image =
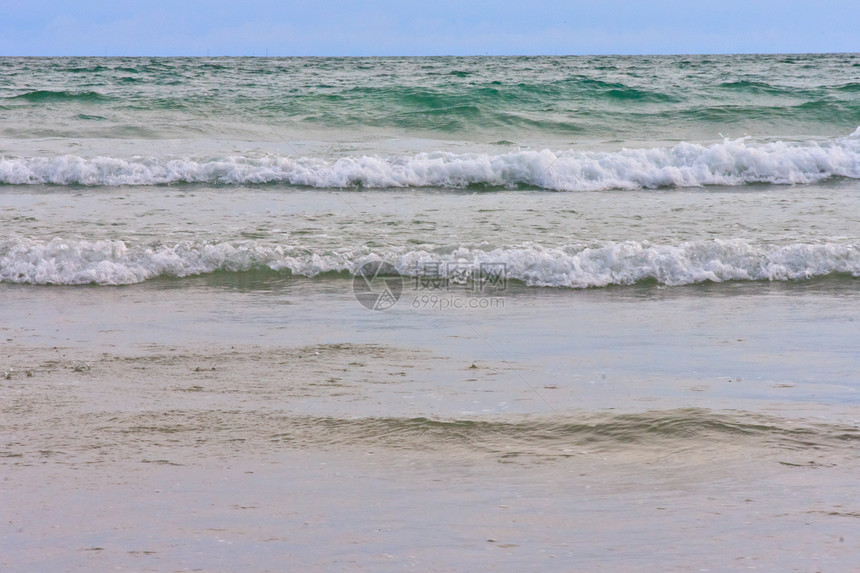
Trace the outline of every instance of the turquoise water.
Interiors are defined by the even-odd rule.
[[[860,178],[860,60],[849,54],[797,56],[366,58],[5,58],[0,61],[0,186],[3,196],[0,281],[30,284],[127,284],[163,277],[179,278],[219,271],[263,271],[310,277],[342,273],[352,275],[367,262],[383,262],[399,275],[414,276],[424,264],[506,264],[510,278],[532,286],[595,287],[653,282],[670,286],[736,280],[787,280],[860,275],[856,181]]]
[[[451,140],[476,144],[591,145],[618,147],[629,142],[719,141],[725,136],[788,139],[847,136],[860,125],[860,56],[824,55],[622,57],[318,58],[106,58],[4,58],[0,63],[0,103],[7,117],[0,136],[16,138],[48,137],[129,139],[202,138],[237,140],[321,139],[330,144],[388,138]]]

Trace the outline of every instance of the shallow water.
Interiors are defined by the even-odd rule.
[[[348,279],[301,281],[263,276],[258,283],[238,284],[234,275],[212,275],[177,288],[170,281],[110,289],[3,286],[4,309],[4,378],[3,473],[10,518],[3,539],[5,563],[33,572],[68,561],[74,569],[148,567],[160,570],[304,569],[455,570],[464,563],[501,570],[664,570],[816,567],[841,569],[857,563],[855,487],[858,442],[857,391],[858,299],[851,280],[826,283],[574,291],[511,289],[501,310],[368,310],[356,302]]]

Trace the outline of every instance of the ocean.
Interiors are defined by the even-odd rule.
[[[860,567],[860,511],[856,485],[860,456],[860,54],[793,55],[342,58],[0,58],[0,499],[0,568],[6,570],[401,571],[848,571]]]

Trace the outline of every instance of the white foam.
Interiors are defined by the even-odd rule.
[[[493,250],[454,248],[442,253],[398,248],[372,250],[366,247],[336,252],[313,253],[305,249],[259,244],[252,241],[211,243],[184,242],[172,245],[130,245],[118,240],[93,241],[57,238],[47,241],[15,237],[0,242],[0,282],[51,285],[97,284],[102,285],[134,284],[158,277],[185,277],[221,271],[234,272],[262,269],[309,277],[329,272],[355,273],[367,261],[386,261],[403,276],[420,276],[427,264],[441,263],[442,273],[458,265],[504,264],[506,277],[533,286],[580,288],[627,285],[650,280],[670,286],[708,282],[806,279],[840,273],[860,278],[860,245],[853,243],[792,244],[776,245],[753,244],[738,239],[689,242],[676,245],[660,245],[643,242],[610,242],[589,246],[570,246],[550,248],[532,244]]]
[[[102,186],[128,185],[139,186],[184,183],[204,183],[234,185],[263,184],[284,184],[322,188],[341,188],[360,186],[372,188],[493,186],[510,187],[521,185],[564,191],[727,185],[735,186],[753,183],[790,184],[812,183],[832,177],[860,178],[860,131],[860,127],[851,136],[826,141],[795,143],[781,142],[759,143],[746,139],[730,140],[707,146],[683,142],[671,148],[625,149],[613,152],[544,151],[520,151],[500,154],[435,152],[413,155],[344,157],[334,160],[319,157],[243,156],[213,158],[141,157],[81,157],[69,155],[50,157],[0,157],[0,183]]]

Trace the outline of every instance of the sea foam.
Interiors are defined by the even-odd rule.
[[[186,277],[216,272],[240,272],[260,270],[311,278],[324,273],[354,274],[367,262],[385,262],[392,271],[405,277],[421,276],[429,264],[441,271],[442,276],[469,265],[479,268],[483,264],[503,265],[505,278],[533,286],[584,288],[634,284],[649,281],[671,286],[724,281],[780,281],[815,278],[835,274],[860,275],[860,245],[853,243],[798,243],[779,245],[754,244],[739,239],[698,241],[669,245],[632,241],[553,247],[530,244],[488,250],[460,247],[433,250],[400,248],[372,249],[367,247],[315,253],[304,248],[259,244],[253,241],[204,243],[184,242],[175,244],[129,245],[120,240],[89,240],[56,238],[46,241],[15,237],[0,242],[0,282],[52,285],[74,285],[85,284],[112,285],[134,284],[159,277]]]
[[[175,157],[81,157],[70,155],[47,157],[0,157],[0,184],[39,184],[98,186],[140,186],[194,183],[225,185],[254,185],[277,184],[323,188],[485,187],[508,188],[522,186],[561,191],[579,191],[720,185],[735,186],[758,183],[781,184],[807,184],[835,177],[860,178],[860,127],[850,136],[824,141],[762,143],[740,138],[710,145],[682,143],[667,148],[625,149],[611,152],[528,150],[497,154],[439,152],[389,156],[347,156],[336,159],[268,155],[211,158]]]

